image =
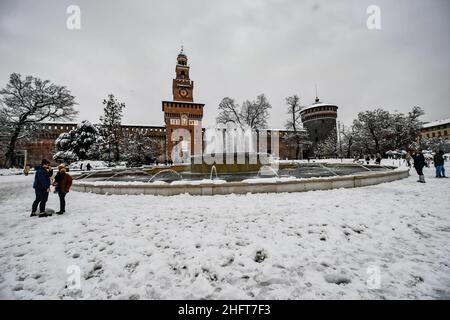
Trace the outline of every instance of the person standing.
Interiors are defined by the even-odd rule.
[[[439,178],[446,177],[445,175],[444,160],[444,153],[442,150],[438,150],[440,151],[437,151],[433,159],[434,161],[434,165],[436,169],[436,178]]]
[[[90,163],[87,163],[86,169],[89,171],[91,170],[91,166]]]
[[[58,193],[59,198],[60,202],[60,210],[55,214],[61,215],[65,213],[65,206],[66,204],[65,199],[66,195],[69,191],[72,184],[73,179],[66,171],[66,167],[62,164],[58,166],[58,172],[55,177],[54,181],[55,189]]]
[[[32,205],[31,217],[35,216],[44,217],[50,216],[52,215],[45,212],[46,201],[47,202],[50,189],[50,174],[49,176],[50,162],[44,158],[41,162],[41,166],[37,166],[35,169],[35,176],[33,186],[34,190],[35,188],[35,193],[36,197]],[[36,212],[39,204],[39,214]]]
[[[381,155],[378,153],[377,153],[375,161],[375,164],[380,165],[381,163]]]
[[[423,169],[426,164],[425,158],[423,154],[421,149],[417,149],[419,150],[417,152],[413,152],[412,157],[414,161],[414,167],[416,171],[419,176],[419,180],[416,182],[425,183],[425,177],[424,179]]]

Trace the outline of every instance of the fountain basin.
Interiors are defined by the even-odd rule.
[[[280,178],[269,178],[247,179],[240,181],[207,180],[179,181],[175,183],[163,183],[159,181],[151,183],[136,181],[75,181],[72,187],[74,191],[113,195],[147,195],[170,196],[182,194],[199,195],[215,195],[261,193],[300,192],[319,190],[325,190],[341,188],[350,188],[361,187],[399,180],[409,176],[409,169],[400,168],[384,171],[369,171],[348,175],[325,177],[301,178],[290,177]]]

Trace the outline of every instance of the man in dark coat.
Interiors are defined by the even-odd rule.
[[[419,175],[419,180],[416,182],[425,183],[425,177],[424,179],[423,169],[426,164],[425,158],[423,154],[421,149],[417,150],[419,151],[413,153],[412,157],[414,161],[414,168],[415,168],[418,175]]]
[[[41,166],[37,166],[35,169],[35,177],[33,185],[35,192],[36,198],[32,205],[32,212],[30,216],[46,217],[52,215],[45,212],[45,206],[48,199],[50,188],[50,174],[49,176],[50,162],[44,158],[41,162]],[[39,214],[36,212],[39,204]]]
[[[65,212],[65,197],[69,190],[72,184],[73,179],[66,171],[65,166],[62,164],[58,166],[58,172],[55,177],[54,182],[55,188],[58,193],[58,194],[60,201],[60,211],[55,213],[59,215],[66,213]]]

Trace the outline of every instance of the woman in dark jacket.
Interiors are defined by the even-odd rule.
[[[65,210],[65,197],[69,190],[72,184],[72,177],[67,173],[66,172],[65,166],[62,164],[58,166],[58,172],[55,177],[54,181],[55,189],[58,193],[58,194],[60,201],[60,211],[59,211],[55,213],[59,215],[64,214]]]
[[[425,183],[425,180],[423,172],[423,168],[426,164],[425,158],[423,154],[421,149],[420,149],[416,152],[414,151],[412,155],[412,157],[414,161],[414,168],[415,168],[418,175],[419,175],[419,180],[416,182]]]

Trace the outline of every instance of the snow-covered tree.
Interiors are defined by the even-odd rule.
[[[331,133],[325,140],[317,144],[316,148],[314,153],[320,157],[337,157],[338,155],[338,146],[337,135],[333,133]]]
[[[135,130],[127,134],[125,138],[121,147],[121,155],[120,160],[127,161],[128,165],[137,166],[149,164],[155,160],[161,153],[158,143],[156,141],[139,130]]]
[[[358,133],[366,142],[369,149],[373,149],[377,153],[382,153],[382,149],[386,142],[385,140],[388,133],[389,127],[391,123],[390,119],[391,120],[389,112],[385,110],[378,108],[380,109],[371,110],[358,113],[357,119],[355,119],[354,124],[355,129]]]
[[[444,137],[432,137],[434,138],[422,139],[419,146],[415,146],[416,148],[419,147],[423,149],[424,150],[428,150],[436,152],[436,151],[441,150],[445,152],[443,153],[450,153],[450,141],[448,138]]]
[[[119,161],[120,157],[120,148],[122,141],[123,137],[121,125],[121,121],[123,113],[123,108],[125,108],[125,104],[119,101],[115,98],[113,94],[109,94],[107,99],[104,99],[103,104],[105,105],[104,110],[104,114],[100,118],[100,133],[102,142],[101,147],[102,153],[107,154],[107,159],[110,163],[110,160]]]
[[[217,118],[217,123],[227,124],[229,123],[233,123],[243,129],[247,128],[256,129],[262,129],[267,128],[267,121],[269,117],[269,110],[271,106],[264,94],[260,94],[254,101],[245,100],[241,108],[233,99],[226,97],[219,103],[219,114]]]
[[[97,142],[97,138],[98,132],[95,126],[88,121],[83,121],[73,130],[67,133],[62,133],[55,141],[57,152],[54,156],[54,159],[63,161],[69,163],[78,160],[95,159],[90,152],[91,147]]]
[[[28,76],[23,79],[19,73],[12,73],[6,87],[0,90],[2,104],[0,106],[0,118],[10,130],[5,154],[6,164],[9,167],[13,165],[15,161],[15,150],[17,142],[26,131],[23,129],[45,120],[71,120],[78,112],[73,108],[76,104],[75,99],[66,87],[57,85],[52,83],[48,80],[42,80],[36,77]]]
[[[353,127],[345,128],[347,127],[342,126],[342,128],[340,131],[340,136],[342,147],[342,154],[339,155],[342,157],[351,158],[353,157],[353,153],[355,140],[355,135]]]
[[[302,107],[300,103],[300,96],[296,95],[285,98],[288,109],[288,119],[285,126],[289,132],[286,138],[288,143],[290,147],[295,148],[296,152],[295,152],[297,160],[300,156],[300,145],[303,144],[303,145],[307,144],[308,135],[306,130],[304,130],[303,125],[301,119],[300,111]]]
[[[420,131],[421,126],[421,122],[418,118],[424,114],[424,111],[419,107],[415,106],[408,114],[398,113],[391,114],[391,122],[389,128],[392,131],[387,136],[387,143],[391,150],[397,150],[401,149],[405,150],[409,148],[411,144],[415,141]]]
[[[376,153],[384,154],[387,150],[407,149],[415,140],[419,132],[421,123],[419,117],[423,114],[423,110],[419,107],[413,107],[411,111],[407,114],[399,113],[391,113],[382,109],[360,112],[353,123],[354,141],[354,146],[362,152],[371,154]]]

